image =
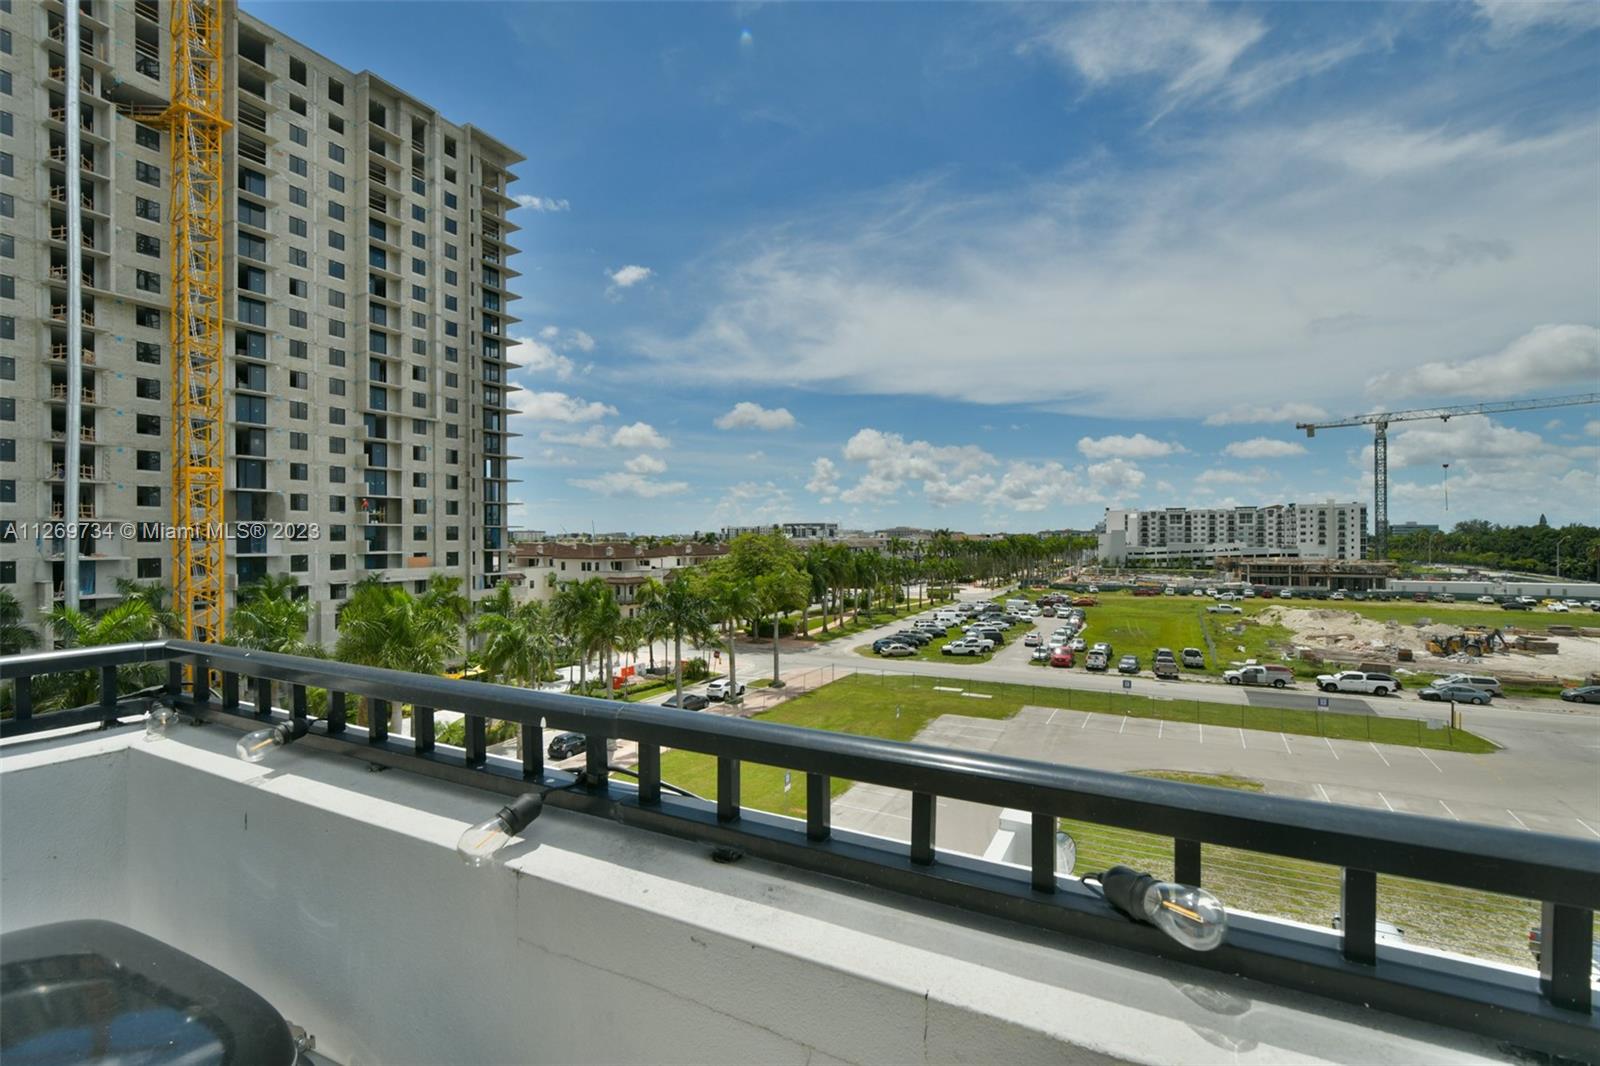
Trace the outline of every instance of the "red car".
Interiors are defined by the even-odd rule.
[[[1064,667],[1069,668],[1074,665],[1074,654],[1069,648],[1063,647],[1053,653],[1049,661],[1050,666],[1055,667]]]
[[[1157,588],[1145,587],[1136,587],[1133,591],[1132,595],[1147,597],[1161,595],[1161,590]]]

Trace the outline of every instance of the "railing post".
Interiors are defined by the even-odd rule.
[[[328,690],[328,712],[326,720],[327,731],[330,736],[344,733],[347,723],[346,694],[341,691]],[[231,675],[225,675],[225,679]]]
[[[1592,1009],[1591,980],[1593,924],[1593,912],[1587,909],[1545,902],[1542,906],[1539,967],[1541,992],[1552,1005],[1567,1010],[1589,1013]]]
[[[175,700],[182,693],[183,671],[182,663],[175,659],[167,661],[166,693]]]
[[[254,679],[255,699],[255,715],[262,717],[268,716],[272,713],[273,683],[270,678],[258,677]]]
[[[222,676],[222,703],[224,711],[237,712],[239,708],[239,675],[231,671],[225,671]]]
[[[1202,871],[1201,842],[1192,840],[1174,839],[1174,880],[1179,883],[1199,887],[1202,883]]]
[[[1035,811],[1031,817],[1031,863],[1032,867],[1031,884],[1035,891],[1052,893],[1056,891],[1056,816]]]
[[[20,725],[32,720],[32,675],[22,675],[14,679],[14,693],[13,716],[15,721]]]
[[[1372,965],[1376,960],[1376,874],[1372,871],[1345,868],[1341,872],[1341,899],[1340,922],[1343,955],[1348,961]]]
[[[607,737],[597,734],[586,734],[584,774],[591,786],[601,791],[606,791],[609,787],[609,762],[610,750]]]
[[[414,751],[420,754],[434,750],[435,745],[434,708],[414,705],[413,714]]]
[[[368,733],[369,743],[377,744],[387,740],[389,723],[389,702],[384,700],[368,698],[367,702],[368,712]]]
[[[717,759],[717,817],[719,821],[726,822],[737,821],[740,816],[741,801],[740,799],[741,765],[739,760],[720,756]]]
[[[102,666],[99,671],[99,707],[109,715],[114,715],[117,706],[118,686],[118,668],[114,666]]]
[[[467,713],[463,719],[464,732],[463,745],[465,752],[465,764],[470,767],[482,766],[486,762],[487,750],[486,736],[487,720],[481,716]]]
[[[637,762],[638,800],[641,805],[659,805],[661,798],[661,754],[659,744],[641,742],[638,745],[638,758]]]
[[[296,720],[305,720],[308,716],[308,703],[306,686],[294,683],[291,687],[291,717]],[[203,676],[203,670],[196,669],[196,677]]]
[[[806,773],[806,810],[807,836],[810,841],[819,842],[828,839],[831,834],[831,783],[829,775],[814,773]]]
[[[937,798],[935,794],[915,792],[912,797],[910,856],[912,862],[921,865],[928,865],[934,861],[937,814]]]
[[[543,730],[540,721],[521,725],[519,732],[519,746],[524,778],[537,779],[543,776],[545,750],[543,743]]]
[[[191,680],[191,698],[196,705],[202,708],[209,706],[211,693],[210,686],[210,672],[207,666],[207,660],[202,657],[197,658]]]

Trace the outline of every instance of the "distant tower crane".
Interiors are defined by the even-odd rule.
[[[1565,396],[1515,401],[1505,401],[1366,414],[1339,420],[1316,423],[1298,423],[1295,428],[1305,430],[1307,437],[1314,437],[1317,430],[1371,424],[1374,428],[1374,488],[1373,555],[1376,560],[1386,558],[1388,542],[1387,504],[1388,500],[1387,447],[1387,428],[1391,422],[1438,419],[1444,421],[1459,415],[1484,415],[1507,412],[1593,404],[1600,403],[1600,392]]]

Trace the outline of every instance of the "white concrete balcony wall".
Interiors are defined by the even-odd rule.
[[[170,738],[149,742],[132,730],[0,747],[0,928],[91,916],[126,922],[239,978],[316,1036],[319,1049],[341,1063],[908,1062],[1056,1063],[1357,1061],[1379,1063],[1501,1061],[1489,1042],[1108,949],[751,860],[717,865],[706,847],[551,809],[490,869],[468,869],[452,851],[460,830],[494,812],[501,799],[296,746],[252,767],[231,755],[237,734],[227,728],[178,726]]]

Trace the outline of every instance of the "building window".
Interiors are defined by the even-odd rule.
[[[291,140],[295,145],[306,146],[308,143],[308,131],[304,128],[290,123],[289,127]]]
[[[135,172],[136,180],[142,183],[158,187],[161,185],[161,176],[159,167],[152,164],[135,160]]]
[[[302,512],[308,510],[308,494],[299,493],[289,495],[289,509],[292,511]]]
[[[159,400],[161,396],[161,385],[158,379],[142,378],[136,378],[136,394],[138,398],[148,400]]]
[[[159,435],[161,431],[161,417],[157,415],[145,414],[137,414],[136,419],[136,433],[144,435]]]
[[[135,270],[135,287],[141,291],[160,294],[162,287],[161,278],[159,274],[155,272],[142,270]]]
[[[135,251],[139,254],[158,258],[161,254],[161,238],[142,233],[135,233]]]
[[[161,328],[161,313],[157,308],[139,307],[135,311],[135,324],[140,327],[157,329]]]
[[[308,418],[308,406],[305,402],[299,401],[291,401],[289,405],[289,410],[290,418],[296,420],[304,420]]]
[[[140,197],[136,197],[135,201],[136,217],[146,220],[158,222],[161,220],[161,206],[159,202]]]
[[[289,166],[291,173],[303,177],[308,175],[308,165],[306,160],[302,157],[290,154],[289,159]]]
[[[238,300],[238,318],[242,321],[254,325],[265,326],[267,323],[266,306],[264,302],[241,296]]]

